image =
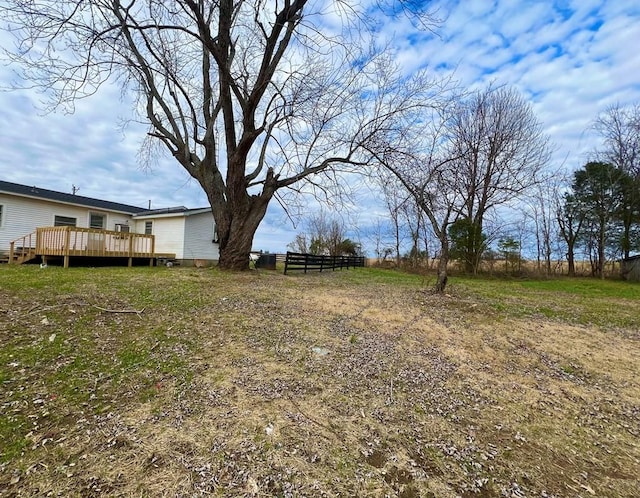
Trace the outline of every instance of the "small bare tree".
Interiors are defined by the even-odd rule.
[[[404,202],[401,207],[402,215],[411,239],[411,248],[409,254],[411,265],[415,268],[426,264],[427,268],[429,267],[430,241],[432,237],[432,233],[429,229],[429,224],[423,212],[416,203],[412,196]]]
[[[412,145],[403,149],[407,152],[399,154],[397,149],[388,149],[386,154],[378,155],[378,160],[396,176],[415,201],[416,205],[428,220],[440,246],[437,270],[437,280],[434,288],[436,292],[443,293],[448,281],[448,268],[450,244],[448,229],[458,216],[462,200],[458,186],[461,180],[455,164],[457,156],[453,155],[447,144],[444,114],[450,101],[444,101],[439,108],[434,108],[430,114],[423,115],[421,120],[414,126],[411,134],[406,133],[404,138]]]
[[[368,237],[370,242],[374,247],[374,253],[377,260],[382,261],[387,243],[388,226],[386,219],[381,219],[379,216],[374,222]]]
[[[16,38],[16,50],[6,55],[21,68],[23,81],[44,91],[51,99],[52,107],[72,109],[75,100],[93,95],[105,81],[117,82],[138,98],[135,110],[149,127],[149,141],[158,141],[205,190],[218,228],[221,269],[248,269],[248,256],[256,230],[277,193],[307,180],[318,186],[328,181],[340,181],[336,174],[341,168],[358,169],[370,162],[377,137],[394,122],[424,103],[425,89],[431,86],[422,73],[410,79],[396,71],[385,51],[372,49],[365,33],[367,16],[358,2],[312,3],[305,0],[264,1],[210,0],[88,0],[6,0],[1,7],[6,30]],[[416,2],[400,1],[397,8],[383,10],[388,15],[418,14],[410,17],[420,27],[432,27],[431,19]],[[322,24],[331,13],[332,26]]]
[[[384,202],[389,216],[389,220],[392,228],[394,243],[395,261],[398,268],[401,264],[401,247],[403,240],[403,210],[406,205],[410,195],[396,177],[388,171],[382,170],[378,172],[377,180],[382,190],[384,197]]]
[[[290,242],[287,246],[291,251],[304,254],[309,252],[309,243],[307,235],[308,234],[302,233],[296,235],[294,241]]]
[[[289,247],[298,252],[335,256],[343,254],[345,252],[351,253],[355,251],[355,243],[346,238],[346,228],[345,224],[341,219],[334,217],[328,215],[324,210],[320,211],[308,217],[305,223],[306,227],[305,232],[297,235],[293,242],[289,244]]]
[[[552,257],[557,249],[557,241],[560,235],[560,228],[558,224],[558,211],[560,204],[561,190],[569,183],[560,171],[546,173],[540,182],[531,189],[526,196],[525,217],[529,216],[533,222],[536,245],[537,267],[538,272],[544,273],[548,276],[552,274]]]

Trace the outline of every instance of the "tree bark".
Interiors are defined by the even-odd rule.
[[[448,279],[447,269],[449,258],[448,241],[444,240],[442,243],[442,247],[437,269],[437,281],[434,290],[438,293],[443,293],[446,287]]]
[[[606,239],[605,225],[606,221],[601,219],[601,224],[598,242],[598,247],[597,276],[601,279],[605,279],[604,270],[606,255],[605,251]]]
[[[223,221],[218,223],[219,239],[219,256],[218,267],[223,270],[244,271],[249,269],[249,258],[255,233],[266,212],[269,200],[263,196],[253,196],[248,198],[244,209],[234,209],[230,214],[228,224]]]
[[[568,276],[571,277],[576,277],[575,264],[574,251],[574,247],[573,243],[569,243],[568,246],[567,256],[568,266]]]

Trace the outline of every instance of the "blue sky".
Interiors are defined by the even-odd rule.
[[[382,24],[378,33],[380,43],[388,39],[397,49],[397,59],[407,72],[427,66],[434,72],[446,75],[452,72],[460,83],[469,88],[482,88],[490,84],[515,86],[529,101],[555,146],[554,167],[563,164],[569,171],[582,166],[599,143],[589,126],[600,111],[617,102],[623,105],[640,102],[640,3],[636,0],[566,0],[560,1],[476,0],[434,2],[438,15],[445,20],[435,36],[417,32],[409,19],[401,18]],[[197,183],[170,157],[160,157],[150,170],[139,168],[138,153],[146,128],[136,123],[127,123],[131,118],[131,104],[115,87],[104,87],[96,96],[78,102],[74,114],[43,113],[40,96],[33,91],[0,92],[0,179],[68,192],[74,184],[82,195],[142,206],[163,207],[179,205],[197,208],[208,204]],[[293,224],[274,201],[255,239],[255,249],[283,252],[296,235]],[[362,233],[367,225],[385,216],[385,210],[374,194],[365,188],[359,188],[352,212],[344,213],[347,221],[357,219]],[[13,79],[11,67],[0,67],[0,86],[6,86]],[[1,34],[0,45],[11,43],[5,34]]]

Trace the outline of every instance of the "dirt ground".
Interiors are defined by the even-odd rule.
[[[7,446],[0,468],[0,496],[154,496],[464,497],[640,497],[640,332],[635,328],[583,325],[541,316],[516,316],[497,311],[488,298],[452,286],[449,295],[435,295],[418,282],[350,281],[345,272],[323,275],[252,274],[220,277],[192,269],[150,274],[144,268],[127,284],[88,278],[55,294],[46,287],[27,291],[0,289],[0,320],[2,355],[0,411]]]

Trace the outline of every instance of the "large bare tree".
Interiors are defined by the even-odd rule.
[[[640,177],[640,104],[636,103],[627,107],[616,104],[608,107],[595,120],[594,127],[603,140],[603,147],[598,155],[605,161],[611,163],[632,176]]]
[[[508,88],[494,88],[490,87],[462,101],[449,120],[448,127],[454,155],[458,157],[456,166],[459,174],[459,192],[465,203],[460,215],[466,219],[471,231],[465,259],[467,271],[476,273],[483,248],[482,233],[485,216],[490,210],[510,202],[539,181],[539,174],[548,162],[550,154],[549,142],[530,106],[516,90]]]
[[[633,228],[640,223],[640,104],[636,103],[627,107],[617,104],[610,106],[595,119],[594,127],[603,140],[603,147],[597,154],[602,160],[615,166],[628,176],[628,187],[625,194],[626,201],[620,213],[623,230],[622,237],[622,247],[623,257],[628,258],[632,250]]]
[[[203,188],[210,203],[220,239],[220,268],[246,270],[253,237],[273,197],[281,190],[306,180],[316,185],[336,178],[336,170],[360,168],[370,161],[378,135],[424,102],[425,92],[430,86],[421,73],[410,80],[398,73],[384,51],[371,49],[370,39],[363,34],[368,17],[359,11],[360,2],[289,0],[30,0],[5,0],[0,7],[6,27],[17,39],[16,49],[7,55],[21,65],[23,81],[46,91],[54,107],[72,107],[75,100],[92,95],[107,81],[116,82],[137,97],[136,112],[149,126],[149,139],[159,141]],[[386,15],[419,14],[410,18],[427,28],[431,21],[415,2],[394,2],[402,8],[380,9]]]

